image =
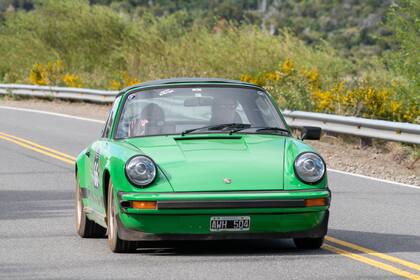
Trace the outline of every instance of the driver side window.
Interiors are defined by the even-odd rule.
[[[115,117],[117,109],[121,99],[121,97],[118,97],[114,102],[111,109],[109,113],[109,115],[102,133],[102,138],[108,138],[111,132],[113,122],[114,122]]]
[[[256,102],[257,108],[264,122],[265,123],[261,126],[276,127],[277,125],[279,120],[278,120],[272,117],[277,115],[275,111],[273,111],[273,110],[269,103],[267,99],[262,97],[263,96],[259,96],[256,100]]]

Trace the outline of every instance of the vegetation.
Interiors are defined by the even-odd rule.
[[[0,0],[1,19],[0,28],[0,82],[117,89],[146,80],[179,76],[208,76],[233,78],[253,82],[267,87],[283,108],[306,110],[420,123],[419,25],[420,3],[415,0],[401,0],[391,5],[385,1],[280,1],[228,0],[201,1],[185,0],[172,1],[128,0],[62,1]]]

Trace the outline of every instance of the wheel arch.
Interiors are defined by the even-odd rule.
[[[85,172],[86,160],[84,152],[85,150],[84,151],[80,153],[76,159],[74,166],[75,177],[79,179],[80,185],[84,187],[88,185],[86,182],[87,179],[86,176]]]
[[[111,175],[108,169],[104,169],[102,181],[103,183],[103,200],[105,213],[107,213],[108,198],[109,188],[109,183],[111,179]]]

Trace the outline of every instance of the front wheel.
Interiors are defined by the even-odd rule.
[[[300,249],[304,249],[308,250],[319,249],[322,245],[324,241],[324,235],[323,237],[315,238],[294,238],[293,240],[296,247]]]
[[[121,240],[118,236],[118,228],[117,215],[116,202],[114,194],[113,187],[111,180],[109,180],[108,194],[107,209],[107,215],[108,237],[108,244],[111,250],[116,253],[124,253],[131,252],[135,251],[136,247],[136,242],[130,241]]]
[[[78,177],[76,177],[76,183],[75,198],[76,202],[75,215],[76,230],[79,235],[83,238],[98,238],[105,237],[106,231],[103,227],[88,218],[83,210],[84,207],[81,192],[79,181]]]

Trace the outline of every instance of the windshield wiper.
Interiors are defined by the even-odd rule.
[[[245,128],[241,128],[235,129],[230,131],[230,135],[231,134],[244,130],[253,129],[255,129],[256,134],[257,133],[263,131],[275,131],[280,132],[287,133],[288,136],[290,133],[287,129],[276,127],[247,127]]]
[[[234,123],[229,123],[225,124],[220,124],[207,126],[191,129],[186,130],[181,133],[182,137],[183,136],[186,134],[188,134],[195,131],[206,130],[222,130],[222,131],[227,128],[235,128],[240,130],[248,128],[252,127],[251,126],[250,124]],[[230,131],[229,132],[231,135]]]

